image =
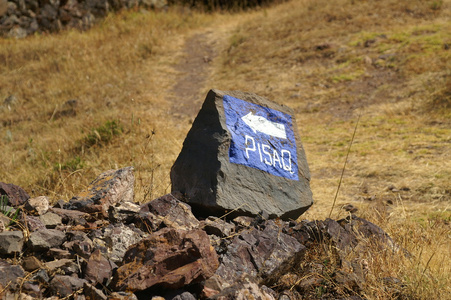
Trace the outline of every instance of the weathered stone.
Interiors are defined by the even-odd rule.
[[[19,300],[26,300],[42,299],[42,289],[39,284],[33,283],[29,281],[23,283],[21,290],[23,292],[19,298]]]
[[[138,299],[135,294],[134,294],[130,292],[125,292],[122,291],[118,292],[114,292],[109,295],[108,300],[138,300]]]
[[[58,215],[62,218],[62,223],[65,224],[73,226],[80,225],[85,225],[87,222],[85,218],[87,215],[86,213],[74,210],[69,210],[60,208],[52,207],[54,208],[50,208],[50,211]]]
[[[211,299],[218,300],[242,300],[251,299],[272,300],[276,300],[271,294],[266,292],[267,291],[262,290],[260,286],[253,282],[248,281],[246,282],[240,282],[235,285],[223,290],[222,292],[212,297]]]
[[[23,258],[22,265],[23,269],[28,272],[31,272],[41,268],[44,266],[42,262],[34,256],[31,256]]]
[[[177,199],[171,194],[166,195],[161,197],[142,205],[141,208],[140,213],[150,212],[159,217],[166,226],[167,227],[179,229],[193,229],[199,227],[199,222],[193,214],[190,206],[182,202]]]
[[[199,282],[205,280],[214,274],[218,266],[218,259],[216,253],[210,243],[207,235],[204,231],[197,229],[187,231],[170,228],[165,228],[155,233],[128,249],[124,257],[123,264],[116,272],[112,284],[115,289],[120,290],[140,291],[155,286],[174,289],[180,288],[187,284]]]
[[[235,226],[219,218],[212,216],[211,216],[202,221],[201,224],[201,228],[203,228],[209,235],[212,234],[222,238],[225,237],[229,236],[234,232],[235,228]]]
[[[62,224],[62,217],[57,214],[51,212],[47,212],[39,217],[39,218],[45,226],[46,228],[53,229]]]
[[[119,226],[110,226],[105,228],[104,235],[104,240],[108,249],[109,253],[109,257],[113,262],[118,263],[122,261],[126,251],[132,245],[139,242],[145,235],[144,233],[137,229],[133,230],[129,227],[122,224],[117,225]]]
[[[107,281],[111,278],[113,269],[112,265],[108,259],[104,257],[99,249],[98,249],[93,252],[88,260],[84,269],[84,279],[88,280],[92,284],[96,285],[99,283],[105,285]]]
[[[252,217],[244,216],[239,216],[233,219],[233,221],[234,223],[243,228],[249,228],[253,221],[253,219]]]
[[[87,281],[76,277],[64,275],[55,275],[53,279],[50,282],[50,288],[53,293],[53,294],[58,295],[61,297],[66,297],[77,291],[82,289],[84,284]]]
[[[54,248],[50,248],[47,254],[48,256],[53,258],[56,259],[70,259],[74,257],[74,253],[73,255],[70,251],[64,249]]]
[[[24,243],[24,239],[23,232],[21,231],[6,231],[0,233],[0,254],[3,255],[12,255],[16,254],[21,253]]]
[[[20,278],[24,278],[25,274],[25,273],[21,266],[16,265],[12,265],[2,260],[0,260],[0,286],[4,288],[7,287],[11,290],[17,289],[16,288],[20,282]]]
[[[214,276],[207,281],[206,286],[215,289],[221,290],[232,285],[241,278],[247,276],[258,283],[274,283],[301,259],[305,251],[305,247],[295,240],[296,239],[281,232],[281,227],[277,225],[274,221],[270,220],[265,223],[265,227],[262,231],[254,228],[244,231],[233,239],[227,250],[227,253],[222,256],[222,261]]]
[[[196,214],[207,216],[212,215],[220,216],[227,211],[234,211],[235,215],[244,214],[255,215],[264,210],[271,218],[296,219],[313,204],[309,183],[310,174],[292,110],[251,93],[213,91],[209,93],[184,142],[183,148],[171,170],[172,191],[183,193]],[[226,99],[234,99],[244,104],[229,109]],[[241,128],[247,128],[250,136],[244,143],[244,133],[236,132]],[[254,118],[252,129],[244,119],[246,113],[246,117]],[[238,136],[242,141],[242,145],[236,142]],[[231,119],[232,113],[236,119]],[[233,159],[236,163],[229,162]],[[271,128],[275,131],[269,132]],[[292,153],[288,149],[293,149]]]
[[[61,260],[56,260],[45,263],[45,268],[51,273],[53,273],[58,272],[59,274],[64,273],[65,275],[78,274],[80,270],[79,269],[78,265],[74,260],[70,259],[59,259]]]
[[[25,203],[30,197],[22,188],[13,184],[5,184],[7,183],[0,182],[0,195],[4,195],[8,196],[9,203],[13,206],[16,207]]]
[[[47,197],[45,196],[38,196],[40,197],[30,198],[26,201],[24,205],[24,209],[29,213],[37,214],[38,215],[42,215],[46,213],[49,209],[49,201]]]
[[[140,205],[136,204],[132,202],[125,202],[121,203],[117,206],[110,206],[108,212],[109,220],[114,223],[125,223],[125,224],[129,223],[134,219],[136,214],[139,213],[140,209],[141,209]]]
[[[32,232],[44,229],[46,228],[44,223],[43,223],[39,217],[31,216],[25,216],[25,221],[27,225],[30,232]]]
[[[94,286],[88,283],[85,283],[84,285],[83,294],[89,298],[87,299],[94,300],[106,300],[107,298],[107,297],[102,291],[98,289]]]
[[[128,167],[117,170],[110,170],[103,173],[96,178],[90,185],[87,190],[82,192],[77,196],[72,198],[69,203],[65,207],[66,209],[77,210],[90,213],[101,213],[104,217],[108,217],[108,210],[110,206],[114,206],[121,202],[133,202],[134,194],[134,182],[133,167]]]
[[[48,250],[51,248],[55,248],[61,246],[65,239],[65,233],[58,230],[52,229],[42,229],[42,230],[31,232],[29,237],[28,244],[29,248],[33,251],[39,252]]]

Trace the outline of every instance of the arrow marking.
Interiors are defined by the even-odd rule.
[[[258,131],[263,133],[269,135],[280,138],[287,139],[285,128],[284,124],[282,124],[270,121],[263,117],[254,115],[251,111],[249,113],[241,118],[255,133]]]

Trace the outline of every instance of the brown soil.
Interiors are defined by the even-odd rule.
[[[182,58],[178,64],[174,67],[179,73],[176,81],[171,90],[168,100],[172,102],[171,109],[172,114],[176,116],[185,116],[190,118],[194,118],[202,105],[202,99],[206,96],[202,94],[205,83],[212,69],[210,65],[213,59],[217,57],[217,52],[214,47],[215,41],[211,40],[210,32],[195,33],[185,41]]]

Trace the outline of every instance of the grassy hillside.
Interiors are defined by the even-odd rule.
[[[250,91],[290,106],[295,110],[300,133],[310,166],[315,204],[301,219],[341,218],[349,213],[341,208],[348,203],[358,208],[357,214],[379,225],[412,254],[413,258],[386,255],[374,256],[370,262],[373,276],[365,291],[368,299],[390,299],[394,294],[379,287],[381,278],[392,276],[402,279],[406,285],[404,293],[412,299],[445,299],[451,297],[450,263],[451,243],[451,0],[405,0],[356,1],[346,0],[294,0],[272,7],[234,14],[221,13],[205,14],[173,7],[167,12],[125,12],[110,16],[89,32],[68,31],[55,35],[39,35],[20,40],[0,40],[0,143],[3,153],[0,157],[0,180],[20,185],[34,196],[47,195],[54,200],[69,199],[104,170],[132,165],[136,168],[136,201],[147,201],[170,191],[169,170],[178,154],[193,117],[175,111],[173,96],[180,101],[185,100],[174,92],[175,83],[181,80],[183,72],[176,66],[190,55],[184,49],[185,41],[196,34],[206,36],[215,54],[208,60],[208,73],[195,105],[199,106],[209,88]],[[350,141],[357,121],[357,129],[336,203],[331,211]]]

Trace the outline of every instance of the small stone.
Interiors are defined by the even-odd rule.
[[[138,300],[138,298],[134,294],[130,292],[125,292],[121,291],[119,292],[115,292],[111,293],[111,294],[108,298],[108,300]]]
[[[110,206],[114,206],[121,202],[133,202],[134,194],[134,182],[133,167],[122,168],[122,169],[106,171],[97,177],[89,186],[87,190],[82,192],[77,196],[72,198],[65,207],[66,209],[75,210],[91,213],[101,213],[104,217],[108,217],[108,210]]]
[[[0,260],[0,287],[7,287],[8,285],[8,289],[12,290],[16,289],[22,278],[24,278],[25,274],[25,273],[21,266],[16,265],[12,265],[2,260]]]
[[[124,223],[126,224],[131,222],[134,218],[137,213],[139,213],[140,209],[141,209],[140,205],[136,204],[132,202],[123,202],[116,206],[110,206],[108,210],[109,220],[114,223]]]
[[[121,263],[125,253],[130,246],[138,242],[146,235],[142,232],[135,231],[128,227],[122,224],[118,224],[117,226],[110,226],[105,228],[103,240],[104,240],[108,248],[110,253],[109,257],[113,262],[117,263]]]
[[[46,251],[52,248],[60,247],[63,243],[65,239],[65,233],[55,229],[42,229],[42,230],[29,233],[31,234],[28,241],[28,245],[32,251],[38,251],[36,252]]]
[[[24,270],[28,272],[32,272],[43,267],[44,266],[42,262],[34,256],[28,256],[30,257],[25,257],[22,262],[22,266],[24,269]]]
[[[235,226],[219,218],[212,216],[211,216],[201,222],[201,227],[203,227],[206,232],[210,235],[212,234],[222,238],[230,236],[234,231],[235,230]]]
[[[0,183],[0,195],[4,195],[8,196],[9,203],[13,206],[16,207],[24,204],[30,197],[21,187],[12,184],[8,184],[1,182]]]
[[[23,244],[24,246],[24,239],[23,232],[21,231],[5,231],[0,233],[0,254],[5,255],[12,255],[17,254],[22,252]]]
[[[105,300],[108,298],[102,291],[98,289],[94,286],[88,283],[85,283],[84,286],[83,294],[89,298],[91,300]]]
[[[45,224],[43,223],[39,217],[31,216],[25,216],[25,221],[27,225],[30,232],[38,231],[39,230],[46,229]]]
[[[104,257],[99,249],[98,249],[93,252],[88,260],[84,269],[84,278],[96,286],[98,283],[105,285],[112,275],[113,270],[112,265],[108,259]]]
[[[50,288],[53,293],[53,294],[58,295],[61,297],[66,297],[74,293],[74,292],[82,289],[84,284],[87,281],[76,277],[75,277],[64,275],[55,275],[53,279],[50,282]]]
[[[42,215],[46,213],[49,209],[49,202],[48,197],[44,196],[38,196],[40,197],[31,198],[26,201],[24,205],[24,209],[28,211],[30,213],[34,213],[38,215]]]
[[[161,219],[162,223],[164,223],[167,227],[179,229],[193,229],[199,227],[199,222],[193,214],[190,206],[182,202],[176,198],[172,194],[168,194],[142,205],[141,208],[140,213],[148,212],[152,213]]]
[[[61,259],[60,260],[56,260],[45,263],[45,267],[50,273],[54,273],[58,271],[62,271],[66,275],[70,275],[74,273],[78,273],[78,266],[73,259]]]
[[[40,218],[40,219],[46,227],[46,228],[53,229],[62,224],[62,218],[57,214],[50,212],[48,212],[38,218]]]

